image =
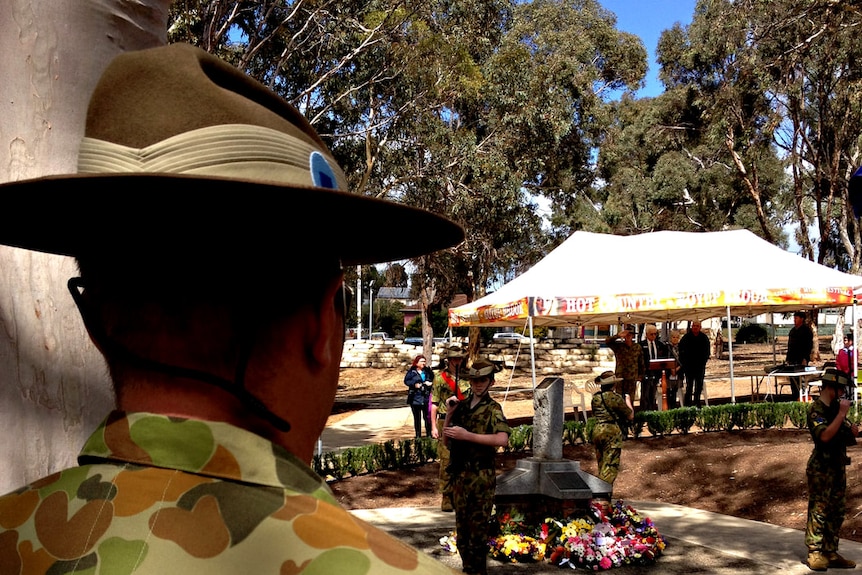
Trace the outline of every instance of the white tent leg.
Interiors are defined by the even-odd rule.
[[[773,366],[777,365],[776,348],[777,339],[776,337],[775,324],[774,319],[775,313],[771,312],[770,316],[771,320],[771,334],[773,353],[773,360],[772,362]]]
[[[726,341],[728,342],[730,374],[731,394],[731,403],[736,403],[735,398],[735,385],[734,374],[733,351],[733,344],[731,332],[731,321],[730,308],[728,305],[726,309],[727,317],[727,336]]]
[[[532,384],[532,388],[535,392],[537,386],[536,381],[535,354],[535,340],[533,330],[533,324],[532,315],[528,315],[528,321],[530,337],[530,345],[531,367]]]

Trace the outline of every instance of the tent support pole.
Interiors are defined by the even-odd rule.
[[[853,295],[851,316],[853,324],[852,328],[853,338],[853,356],[852,360],[853,388],[854,414],[858,416],[859,405],[857,400],[858,396],[856,389],[858,385],[858,362],[857,351],[858,347],[857,343],[858,339],[858,335],[856,312],[856,306],[857,304],[855,292]]]
[[[774,318],[775,314],[773,311],[770,315],[771,321],[771,333],[773,357],[773,366],[777,364],[776,348],[777,342],[775,323]]]
[[[533,317],[531,313],[528,317],[528,321],[530,337],[530,346],[531,366],[532,388],[535,392],[536,386],[535,349],[535,339],[533,331]]]
[[[731,403],[736,403],[735,394],[734,366],[733,357],[733,348],[731,318],[729,304],[726,308],[727,318],[727,338],[729,354],[730,379],[731,399]]]

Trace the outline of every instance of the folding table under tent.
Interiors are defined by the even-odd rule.
[[[685,232],[663,231],[630,236],[620,236],[579,231],[573,234],[534,266],[496,291],[471,303],[449,310],[449,326],[528,326],[532,335],[533,326],[583,326],[628,323],[667,322],[727,316],[729,332],[731,315],[750,317],[764,313],[850,306],[854,304],[854,291],[862,288],[862,277],[837,271],[786,251],[760,238],[747,229],[715,232]],[[735,401],[732,343],[728,333],[732,401]],[[531,359],[534,359],[533,341],[531,337]],[[535,370],[533,366],[533,384],[535,388]]]

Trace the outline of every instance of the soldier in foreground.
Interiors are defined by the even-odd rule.
[[[91,338],[105,357],[118,405],[83,447],[78,466],[55,474],[0,498],[0,570],[4,573],[300,573],[447,573],[449,569],[345,512],[307,464],[333,405],[339,373],[347,300],[340,266],[405,258],[453,245],[464,237],[457,225],[430,213],[349,193],[344,176],[319,136],[295,109],[246,75],[205,52],[184,44],[120,55],[106,70],[91,99],[77,174],[0,185],[7,207],[19,213],[41,213],[40,226],[22,217],[0,229],[0,243],[77,257],[81,275],[68,283]],[[429,232],[391,247],[353,237],[351,222],[370,219],[406,221]],[[284,278],[286,264],[302,271],[302,279]],[[313,234],[321,239],[313,250],[302,248]],[[121,194],[124,210],[115,205]]]
[[[806,468],[809,497],[805,542],[808,549],[806,563],[813,571],[825,571],[829,568],[851,569],[856,567],[856,562],[845,558],[838,553],[839,533],[846,511],[846,467],[850,461],[846,453],[846,446],[855,444],[859,431],[857,426],[848,422],[846,417],[852,402],[844,396],[850,381],[844,374],[833,368],[828,368],[822,376],[822,389],[819,399],[810,404],[807,420],[814,446]]]

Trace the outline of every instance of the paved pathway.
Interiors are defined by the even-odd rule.
[[[668,547],[655,566],[618,568],[610,571],[619,575],[645,574],[758,575],[800,575],[812,572],[800,562],[806,557],[802,532],[796,530],[670,504],[638,501],[630,503],[642,513],[652,518],[658,529],[668,540]],[[380,527],[456,569],[460,569],[460,558],[443,551],[438,539],[454,530],[454,516],[435,509],[394,508],[350,511],[356,516]],[[490,572],[499,574],[558,572],[549,564],[508,564],[489,560]],[[841,543],[841,554],[862,562],[862,543],[845,541]]]

